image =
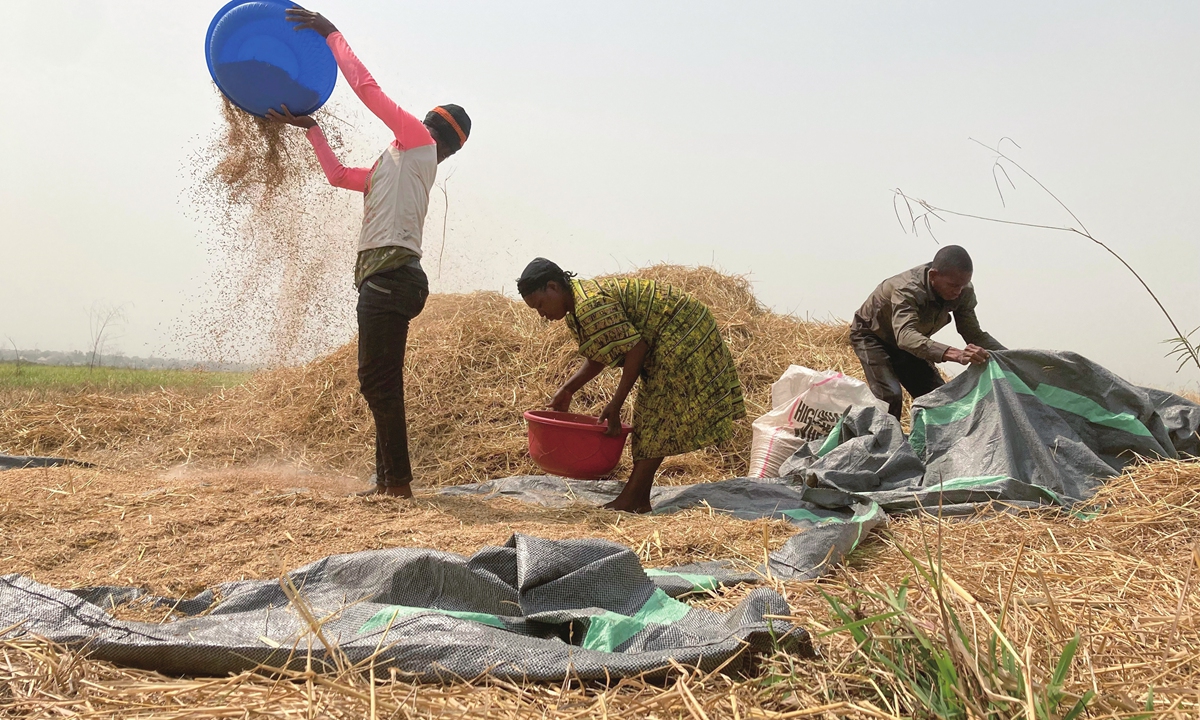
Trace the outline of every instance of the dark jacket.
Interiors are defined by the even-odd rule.
[[[965,341],[988,350],[1005,350],[1001,344],[981,329],[975,313],[977,302],[973,286],[968,283],[957,300],[947,301],[938,296],[930,284],[928,274],[932,263],[927,263],[890,278],[880,284],[856,313],[852,325],[852,332],[869,332],[887,344],[932,362],[941,362],[948,345],[931,340],[931,336],[949,324],[952,313],[958,331]]]

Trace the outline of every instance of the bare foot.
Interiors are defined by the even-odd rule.
[[[651,512],[652,508],[649,502],[640,503],[620,497],[604,505],[602,508],[617,511],[638,514],[646,514]]]
[[[664,458],[655,458],[636,460],[629,481],[625,483],[617,498],[602,507],[617,511],[641,514],[650,513],[652,509],[650,500],[654,476]]]

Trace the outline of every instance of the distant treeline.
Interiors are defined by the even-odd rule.
[[[103,355],[99,364],[108,367],[114,367],[140,369],[173,369],[180,370],[195,369],[209,371],[242,372],[254,370],[257,366],[237,363],[219,363],[184,359],[151,357],[146,358],[115,353]],[[42,365],[63,366],[88,366],[91,353],[80,351],[16,350],[9,348],[0,350],[0,362],[12,364],[17,362]]]

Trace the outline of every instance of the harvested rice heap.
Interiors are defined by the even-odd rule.
[[[373,462],[373,422],[358,390],[354,342],[306,365],[259,373],[243,386],[210,395],[192,396],[166,391],[132,396],[72,395],[68,402],[40,395],[7,400],[0,411],[0,437],[7,439],[4,451],[26,454],[54,454],[124,467],[165,467],[183,463],[218,466],[278,459],[365,476]],[[537,470],[528,457],[523,411],[542,408],[579,361],[576,344],[564,323],[547,323],[521,302],[496,293],[481,292],[463,295],[433,295],[410,329],[405,394],[416,479],[421,486],[458,484]],[[664,466],[663,481],[691,482],[744,474],[749,452],[751,419],[768,409],[771,383],[792,363],[860,374],[845,324],[813,322],[771,312],[758,303],[745,277],[725,275],[713,269],[658,265],[637,274],[673,284],[693,294],[712,309],[733,354],[747,395],[748,412],[728,446],[674,458]],[[610,370],[578,394],[572,410],[599,415],[619,376]]]

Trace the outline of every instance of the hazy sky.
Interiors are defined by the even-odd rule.
[[[797,2],[453,2],[330,0],[310,5],[335,22],[387,92],[419,115],[438,102],[459,102],[474,118],[471,141],[441,172],[453,172],[445,273],[434,289],[506,289],[532,255],[545,255],[587,276],[658,262],[709,264],[751,276],[761,300],[781,311],[847,319],[880,280],[928,259],[938,247],[930,237],[905,234],[894,213],[892,188],[962,211],[1056,225],[1070,220],[1029,181],[1018,176],[1000,204],[987,151],[967,141],[1014,138],[1016,158],[1063,198],[1092,231],[1137,267],[1186,331],[1200,325],[1200,253],[1194,207],[1200,188],[1200,2],[833,3]],[[88,307],[124,304],[127,318],[118,347],[130,355],[181,354],[169,335],[201,305],[213,261],[185,204],[189,159],[220,119],[202,53],[206,26],[223,1],[2,0],[9,31],[0,49],[4,104],[0,185],[0,335],[24,348],[75,349],[88,343]],[[938,241],[965,245],[974,256],[983,327],[1009,346],[1075,350],[1138,382],[1196,388],[1200,370],[1176,374],[1161,342],[1173,333],[1143,289],[1117,262],[1078,236],[953,219],[936,227]],[[381,123],[359,117],[355,158],[368,163],[390,138]],[[350,112],[355,102],[340,79],[335,99]],[[441,205],[436,202],[428,219],[440,237]],[[354,236],[332,239],[353,254]]]

